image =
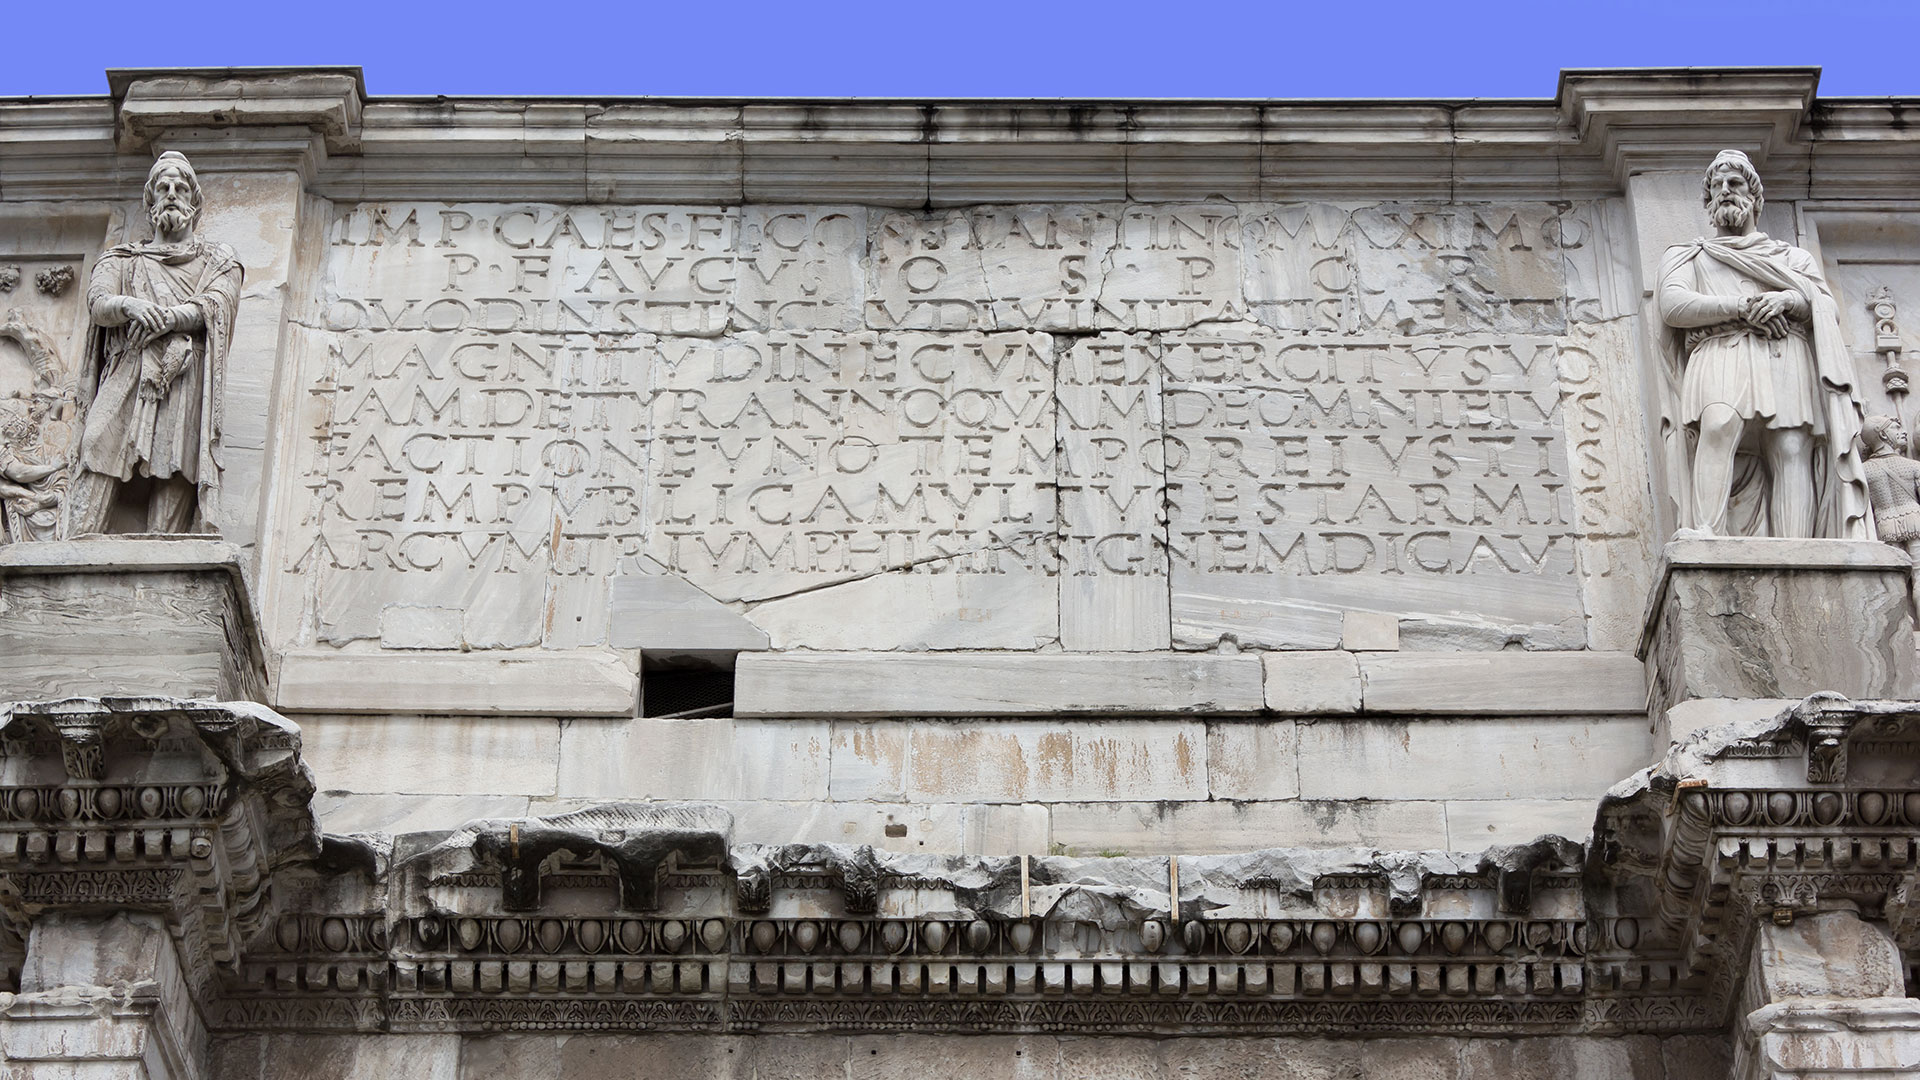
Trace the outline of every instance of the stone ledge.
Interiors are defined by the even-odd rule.
[[[1646,678],[1644,665],[1631,654],[1583,652],[1484,653],[1480,654],[1373,654],[1358,657],[1362,712],[1375,713],[1459,715],[1463,714],[1554,715],[1646,712]]]
[[[1641,713],[1646,710],[1646,678],[1643,664],[1630,654],[1609,652],[1371,653],[1357,654],[1344,651],[1277,651],[1263,655],[1267,711],[1283,715],[1314,716],[1353,714],[1442,715],[1563,715]]]
[[[612,654],[551,654],[404,656],[308,652],[285,655],[274,691],[275,708],[288,712],[327,713],[407,713],[516,716],[629,717],[637,712],[639,677]]]
[[[1891,545],[1880,541],[1746,537],[1729,538],[1705,537],[1671,540],[1665,547],[1660,560],[1662,573],[1675,566],[1707,568],[1807,569],[1880,568],[1905,569],[1912,564],[1908,555]]]
[[[865,653],[743,654],[738,658],[735,715],[745,717],[1009,716],[1067,714],[1141,715],[1254,714],[1263,710],[1262,662],[1256,656],[1104,654],[991,654],[957,653]]]
[[[34,542],[0,546],[0,578],[30,574],[117,573],[127,571],[176,571],[220,568],[228,570],[242,587],[240,550],[235,545],[210,536],[145,536],[131,535]]]

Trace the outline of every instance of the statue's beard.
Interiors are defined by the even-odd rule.
[[[191,209],[178,203],[167,202],[155,205],[150,214],[150,219],[157,232],[163,235],[177,235],[190,227],[193,221],[193,215]]]
[[[1717,198],[1710,207],[1710,217],[1714,226],[1725,228],[1744,228],[1754,220],[1754,201],[1748,196],[1737,194],[1728,194]]]

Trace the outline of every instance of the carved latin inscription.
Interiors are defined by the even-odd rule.
[[[378,636],[381,602],[461,607],[469,647],[589,644],[608,578],[624,574],[680,574],[775,632],[804,629],[813,644],[1029,646],[1060,637],[1069,648],[1158,648],[1231,634],[1246,642],[1321,645],[1343,609],[1362,607],[1441,619],[1470,610],[1523,626],[1565,621],[1578,602],[1562,385],[1567,328],[1593,316],[1567,294],[1565,264],[1587,227],[1561,208],[1130,205],[985,207],[920,214],[853,207],[731,208],[407,203],[345,207],[332,224],[326,294],[309,337],[305,449],[282,572],[319,576],[316,633],[331,642]]]

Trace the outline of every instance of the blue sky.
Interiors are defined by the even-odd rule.
[[[11,0],[7,18],[8,56],[0,68],[0,95],[104,93],[107,67],[290,64],[359,64],[372,94],[443,94],[1157,97],[1552,97],[1559,68],[1573,66],[1784,64],[1823,66],[1821,95],[1920,95],[1920,0],[1735,0],[1722,4],[1668,0],[1411,3],[1358,0],[1163,0],[1159,3],[1026,0],[863,0],[559,2],[420,4],[358,0],[271,0],[125,4],[54,0]]]

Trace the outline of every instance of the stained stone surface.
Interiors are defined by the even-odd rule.
[[[1760,928],[1753,954],[1751,983],[1742,1004],[1750,1010],[1744,1018],[1736,1052],[1736,1075],[1900,1074],[1920,1067],[1920,1007],[1904,993],[1901,952],[1883,927],[1865,921],[1852,911],[1840,910]]]
[[[218,1040],[213,1047],[218,1077],[251,1076],[271,1064],[290,1080],[353,1080],[372,1074],[402,1080],[728,1080],[778,1076],[802,1080],[879,1080],[941,1061],[987,1080],[1052,1080],[1117,1075],[1147,1080],[1255,1076],[1284,1080],[1358,1080],[1362,1077],[1475,1080],[1498,1075],[1516,1080],[1719,1080],[1729,1066],[1723,1045],[1699,1036],[1490,1040],[1450,1038],[1390,1039],[1366,1043],[1343,1040],[1259,1039],[1246,1040],[906,1035],[735,1037],[672,1035],[577,1036],[530,1033],[465,1038],[434,1035],[376,1036],[252,1035]]]
[[[249,595],[241,576],[241,554],[234,546],[210,540],[99,539],[0,545],[0,683],[0,700],[28,700],[83,696],[169,696],[214,700],[265,699],[266,675]]]
[[[1795,920],[1790,926],[1762,926],[1755,959],[1759,982],[1753,993],[1766,1002],[1805,998],[1876,998],[1901,996],[1904,984],[1899,951],[1884,930],[1848,912],[1840,911]]]
[[[1865,541],[1758,539],[1679,539],[1666,546],[1660,586],[1641,645],[1641,655],[1648,661],[1657,709],[1693,698],[1797,698],[1825,690],[1857,698],[1906,697],[1919,692],[1906,555],[1890,545]]]

